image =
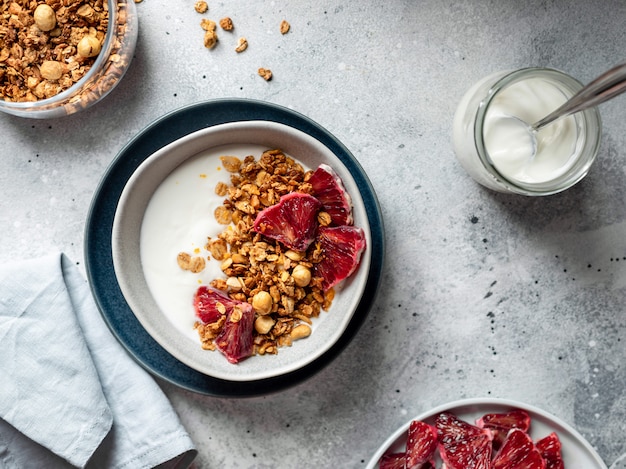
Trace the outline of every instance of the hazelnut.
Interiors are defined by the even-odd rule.
[[[33,15],[36,26],[42,31],[46,32],[54,29],[56,25],[56,19],[55,12],[49,5],[45,4],[40,4],[35,10]]]
[[[63,74],[63,66],[60,62],[54,61],[44,61],[40,66],[40,72],[42,77],[48,80],[55,81],[59,79]]]
[[[311,335],[311,329],[308,325],[304,324],[301,324],[292,329],[290,335],[293,340],[296,340],[308,337]]]
[[[311,273],[310,269],[300,264],[295,266],[292,272],[292,276],[296,285],[300,287],[305,287],[310,283],[311,279]]]
[[[98,55],[101,49],[101,44],[99,40],[95,37],[90,35],[85,35],[79,42],[77,48],[78,54],[83,57],[94,57]]]
[[[276,321],[270,316],[260,316],[256,318],[254,324],[255,330],[260,334],[266,334],[270,332]]]
[[[261,315],[266,315],[270,313],[272,309],[273,305],[273,300],[271,296],[268,292],[264,291],[260,291],[254,295],[252,299],[252,305],[255,311]]]

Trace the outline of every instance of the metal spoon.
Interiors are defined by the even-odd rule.
[[[516,117],[512,116],[526,127],[532,148],[531,159],[535,156],[537,149],[537,144],[536,133],[542,128],[549,124],[554,122],[559,119],[567,116],[596,106],[626,91],[626,62],[613,68],[604,73],[585,86],[578,92],[558,108],[548,115],[531,125]]]
[[[626,91],[626,63],[617,66],[609,70],[598,77],[584,87],[561,106],[545,117],[531,125],[530,129],[534,132],[558,119],[569,115],[598,105]]]

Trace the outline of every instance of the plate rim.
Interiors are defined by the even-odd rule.
[[[139,364],[153,375],[189,391],[220,397],[249,397],[263,395],[286,389],[306,380],[328,365],[347,345],[357,333],[373,306],[381,283],[384,260],[384,229],[381,209],[372,185],[358,161],[336,137],[313,120],[289,108],[259,100],[236,98],[220,98],[187,105],[165,114],[144,128],[122,147],[106,169],[92,197],[84,232],[84,258],[87,277],[96,305],[109,329],[120,343]],[[250,381],[230,381],[205,375],[178,361],[150,337],[133,315],[121,292],[113,271],[111,247],[112,222],[119,197],[127,180],[139,165],[154,152],[177,139],[201,129],[224,123],[261,120],[281,123],[305,132],[331,149],[353,177],[363,199],[372,237],[370,268],[365,290],[356,311],[340,339],[324,354],[304,367],[280,376]],[[164,364],[161,359],[169,357]],[[131,331],[139,335],[132,337]],[[142,339],[138,346],[138,336]]]
[[[448,402],[434,407],[419,414],[408,420],[394,431],[378,448],[366,465],[366,469],[376,469],[380,459],[385,453],[401,436],[407,432],[411,422],[414,420],[421,420],[430,418],[434,415],[442,412],[461,407],[480,406],[501,406],[513,408],[518,408],[538,415],[545,419],[552,421],[556,425],[561,427],[577,440],[597,463],[598,465],[596,469],[608,469],[606,464],[601,458],[597,452],[585,438],[573,427],[562,419],[536,406],[512,399],[500,398],[479,397],[477,398],[466,398]]]

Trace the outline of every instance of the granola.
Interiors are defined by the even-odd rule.
[[[95,61],[105,37],[109,21],[108,5],[106,0],[77,1],[73,0],[48,0],[45,5],[33,0],[2,0],[0,14],[0,97],[5,100],[15,102],[34,101],[52,97],[69,88],[83,77],[89,70]]]
[[[230,174],[230,184],[218,183],[215,189],[217,195],[226,197],[215,213],[216,219],[227,227],[216,237],[208,239],[205,249],[208,253],[207,257],[219,261],[224,277],[213,280],[209,286],[227,293],[231,299],[249,303],[255,311],[254,336],[254,355],[277,354],[278,349],[310,335],[312,320],[330,307],[334,298],[334,289],[324,292],[321,286],[321,279],[311,275],[314,264],[320,261],[321,253],[318,247],[313,246],[304,253],[288,249],[276,241],[264,237],[252,230],[257,214],[262,210],[277,203],[282,195],[292,192],[312,193],[312,187],[307,181],[312,173],[279,150],[268,150],[263,153],[257,161],[254,156],[247,156],[242,160],[233,156],[222,156],[222,164]],[[222,323],[205,324],[199,321],[195,324],[203,349],[214,350],[216,346],[214,341],[224,323],[221,317]],[[180,253],[181,268],[189,269],[193,258],[190,254]]]

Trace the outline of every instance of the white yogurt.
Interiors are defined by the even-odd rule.
[[[562,91],[552,84],[542,79],[534,78],[512,84],[504,89],[491,101],[485,117],[483,134],[487,151],[494,165],[502,175],[511,180],[529,183],[539,183],[553,180],[565,174],[572,166],[579,156],[578,133],[575,119],[572,115],[559,120],[542,128],[533,136],[528,126],[544,117],[564,103],[566,98]]]
[[[173,324],[184,334],[195,340],[199,338],[193,327],[196,318],[192,300],[199,285],[207,285],[214,279],[223,277],[219,262],[214,260],[207,262],[205,270],[197,274],[182,270],[177,263],[177,253],[184,252],[205,257],[209,254],[205,249],[207,237],[216,238],[226,227],[217,223],[214,216],[215,209],[222,204],[224,198],[216,195],[215,188],[219,180],[229,184],[230,175],[222,166],[219,156],[234,155],[242,158],[247,155],[259,156],[266,148],[261,146],[237,144],[209,149],[191,158],[174,170],[159,186],[151,198],[144,215],[140,238],[141,261],[147,284],[158,306]]]
[[[463,168],[479,183],[494,190],[527,195],[544,195],[553,194],[572,186],[586,175],[597,153],[601,131],[598,109],[590,109],[561,119],[546,126],[535,133],[536,147],[529,126],[555,110],[577,91],[582,85],[567,75],[552,69],[529,68],[510,72],[499,72],[486,77],[471,87],[461,100],[454,117],[453,136],[455,153]]]

